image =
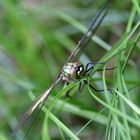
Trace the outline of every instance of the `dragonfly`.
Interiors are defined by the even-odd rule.
[[[107,8],[111,0],[107,0],[104,5],[101,9],[96,15],[92,21],[92,22],[85,34],[83,36],[78,43],[76,47],[68,59],[66,63],[65,63],[56,79],[45,92],[36,99],[33,104],[27,111],[23,116],[21,120],[14,129],[13,132],[14,135],[27,121],[35,111],[37,111],[35,116],[32,122],[35,121],[45,103],[53,88],[61,81],[65,81],[68,83],[70,83],[76,80],[79,80],[86,76],[94,67],[95,64],[101,64],[99,63],[89,63],[85,66],[78,61],[74,62],[73,61],[73,60],[78,53],[87,46],[87,44],[98,28],[102,22],[107,12]],[[98,92],[104,91],[105,90],[100,90],[95,88],[85,80],[84,79],[85,84],[89,84],[90,87],[94,90]],[[24,138],[28,135],[29,131],[31,128],[33,123],[31,123],[24,137]]]

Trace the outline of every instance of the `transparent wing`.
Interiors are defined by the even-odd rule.
[[[96,31],[102,22],[102,20],[103,20],[105,16],[107,11],[107,6],[110,4],[108,3],[112,0],[107,0],[103,7],[102,8],[97,14],[92,21],[92,22],[86,33],[85,33],[78,43],[75,49],[68,59],[67,63],[71,61],[73,60],[71,59],[74,59],[77,54],[84,48],[86,47],[86,45],[89,41],[91,37]]]
[[[46,101],[48,97],[51,92],[51,91],[62,78],[60,77],[62,76],[59,76],[46,91],[40,96],[39,96],[33,104],[27,111],[23,116],[20,121],[14,129],[12,135],[12,136],[15,135],[15,134],[23,125],[27,123],[27,122],[31,117],[34,111],[34,114],[35,112],[33,119],[31,121],[27,131],[26,132],[25,136],[23,137],[26,137],[29,131],[32,126],[34,121],[35,121],[39,114]]]
[[[26,137],[29,131],[32,126],[34,121],[35,121],[39,114],[47,99],[51,91],[56,85],[61,79],[62,81],[62,77],[59,75],[58,77],[48,89],[48,90],[45,91],[42,95],[37,98],[37,99],[33,104],[27,111],[23,116],[21,119],[21,120],[14,129],[13,132],[14,135],[20,127],[21,128],[24,124],[26,124],[29,119],[29,117],[30,119],[33,113],[34,113],[33,119],[32,119],[30,124],[28,128],[24,137]],[[93,20],[88,30],[87,31],[80,40],[74,51],[70,56],[68,59],[67,63],[71,61],[80,51],[81,50],[86,47],[86,45],[89,41],[91,37],[96,31],[97,29],[100,25],[106,13],[107,9],[107,7],[109,3],[112,0],[107,0],[103,7]]]

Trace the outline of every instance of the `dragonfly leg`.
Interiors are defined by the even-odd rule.
[[[80,81],[78,91],[80,94],[85,85],[85,83],[81,82]]]
[[[85,74],[88,72],[92,69],[94,68],[94,64],[93,63],[89,63],[86,65],[84,74]],[[90,65],[91,65],[91,66]],[[90,67],[89,66],[90,66]]]
[[[93,63],[89,63],[86,65],[86,67],[85,67],[85,73],[89,72],[89,71],[94,68],[94,65],[96,65],[96,64],[105,64],[106,62],[93,62]],[[91,66],[90,65],[91,65]],[[90,66],[90,67],[89,66]]]
[[[113,70],[118,66],[114,66],[116,67],[106,68],[105,70]],[[102,71],[105,69],[99,69],[96,71]]]
[[[64,97],[67,98],[72,98],[72,97],[69,93],[69,91],[67,91]]]
[[[70,90],[66,91],[66,93],[64,97],[65,98],[72,98],[72,97],[69,92],[69,91]],[[65,84],[65,86],[68,86],[69,84],[68,80]]]
[[[90,84],[85,80],[84,79],[84,83],[89,85],[90,88],[97,92],[104,92],[106,90],[103,89],[97,89]],[[111,95],[112,93],[112,91],[109,87],[107,90],[110,91]]]
[[[82,93],[81,92],[85,85],[85,83],[80,82],[79,85],[78,89],[78,93]],[[69,92],[68,90],[65,95],[66,98],[72,98],[72,97]],[[68,82],[67,86],[69,84]]]

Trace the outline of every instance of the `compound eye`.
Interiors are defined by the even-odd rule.
[[[79,72],[80,70],[82,73],[83,69],[83,66],[80,66],[79,68]]]
[[[83,66],[79,66],[77,69],[77,74],[80,75],[82,74],[84,70]]]

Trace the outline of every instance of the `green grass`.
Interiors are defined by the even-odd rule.
[[[76,61],[80,59],[83,64],[90,62],[109,62],[106,64],[100,65],[96,65],[87,80],[98,89],[104,89],[105,93],[98,93],[90,89],[90,86],[85,86],[81,93],[78,93],[78,88],[79,82],[75,82],[65,87],[64,82],[60,82],[52,91],[48,99],[39,116],[35,122],[27,137],[30,140],[65,140],[69,139],[76,140],[88,139],[125,140],[139,140],[140,135],[140,112],[139,93],[140,79],[139,75],[140,41],[140,9],[138,0],[130,0],[128,1],[112,1],[105,19],[86,49],[76,57]],[[28,128],[28,124],[26,124],[17,132],[15,137],[10,137],[13,128],[27,108],[32,104],[32,100],[44,92],[53,82],[60,72],[61,69],[76,46],[83,33],[87,30],[92,18],[103,4],[103,0],[91,3],[78,1],[41,1],[29,3],[29,1],[13,1],[5,0],[0,2],[0,86],[0,140],[22,140]],[[68,90],[73,98],[64,98],[65,94]],[[106,72],[105,68],[116,66],[114,70]],[[98,68],[103,68],[103,72],[97,72]],[[108,92],[107,88],[111,88],[112,94]],[[93,74],[98,75],[98,77],[93,77]]]

